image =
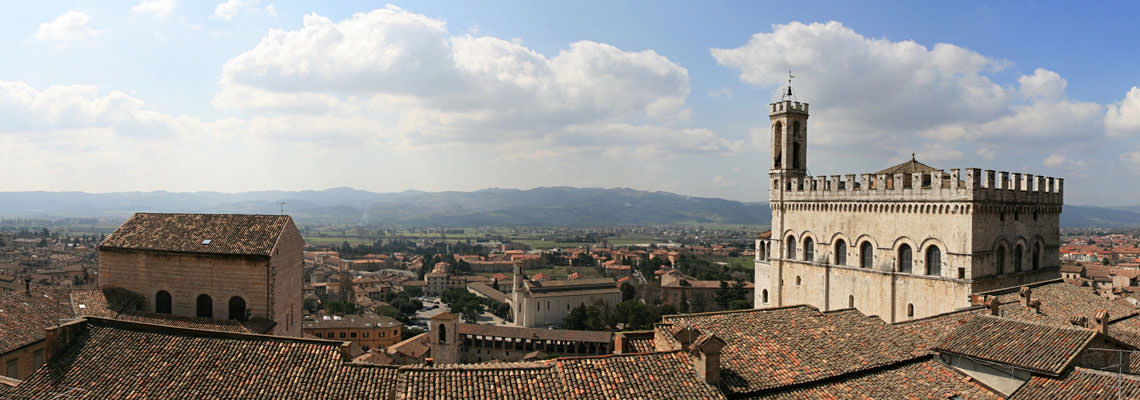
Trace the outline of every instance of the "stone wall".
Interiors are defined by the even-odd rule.
[[[516,321],[517,325],[525,327],[538,327],[556,325],[560,325],[573,308],[583,305],[589,305],[599,300],[611,307],[621,302],[621,292],[616,290],[610,292],[598,293],[594,290],[583,291],[583,294],[577,294],[572,291],[557,295],[547,295],[540,297],[533,297],[527,293],[519,296],[521,304],[519,311],[520,316]]]
[[[304,241],[291,218],[278,239],[270,263],[274,276],[272,280],[273,290],[272,302],[273,312],[270,318],[278,323],[271,333],[278,335],[297,337],[302,337],[302,310],[303,304],[302,297],[303,275],[303,253]]]

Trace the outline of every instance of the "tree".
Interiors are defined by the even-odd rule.
[[[354,314],[357,312],[355,303],[349,302],[333,301],[326,304],[326,311],[332,314],[337,314],[341,315]]]
[[[500,286],[498,280],[499,279],[493,279],[492,284],[492,288],[498,291],[500,290]]]
[[[409,327],[406,325],[401,328],[401,339],[406,340],[424,333],[426,332],[422,329],[414,327]]]
[[[585,252],[579,252],[575,259],[574,264],[580,266],[591,266],[595,265],[595,259],[591,256]]]
[[[729,304],[734,298],[734,293],[726,281],[722,280],[718,289],[714,293],[714,302],[719,306],[721,310],[729,309]]]
[[[308,310],[310,314],[315,314],[319,309],[319,301],[315,298],[306,298],[303,302],[303,306],[305,310]]]
[[[628,301],[634,299],[636,295],[636,290],[633,285],[631,285],[628,281],[621,284],[620,289],[622,296],[622,301]]]
[[[413,297],[419,297],[423,295],[423,291],[422,287],[416,286],[403,286],[403,292],[408,294],[408,296]]]

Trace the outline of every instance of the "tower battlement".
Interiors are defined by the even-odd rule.
[[[770,103],[771,110],[769,115],[775,115],[788,112],[807,114],[809,113],[809,104],[796,101],[785,100],[780,102]]]
[[[951,169],[948,174],[944,171],[885,174],[854,174],[823,176],[787,177],[785,182],[779,182],[780,176],[772,176],[772,196],[774,200],[783,185],[783,201],[989,201],[1047,205],[1060,205],[1063,201],[1063,178],[1058,178],[973,168],[967,168],[964,176],[959,169]]]

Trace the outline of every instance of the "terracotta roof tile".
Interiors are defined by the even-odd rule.
[[[949,367],[934,359],[925,359],[878,371],[854,374],[848,377],[820,384],[767,395],[756,396],[752,399],[944,399],[957,398],[966,400],[991,399],[1001,399],[1002,397],[981,386]]]
[[[975,317],[948,334],[935,349],[939,351],[1006,364],[1040,373],[1059,375],[1085,348],[1098,335],[1095,331],[1082,328],[1061,328],[1012,320],[988,315]]]
[[[1035,376],[1010,395],[1009,400],[1044,400],[1061,399],[1102,400],[1131,399],[1140,398],[1140,376],[1132,375],[1122,375],[1077,367],[1061,378],[1055,378],[1043,376]]]
[[[724,395],[713,386],[702,381],[693,371],[691,356],[683,352],[674,351],[661,353],[632,355],[612,355],[596,357],[566,358],[554,360],[568,388],[570,398],[595,400],[622,399],[724,399]]]
[[[68,348],[28,378],[7,396],[12,400],[42,398],[46,394],[70,393],[72,399],[142,398],[182,399],[215,398],[273,399],[288,398],[364,399],[387,398],[394,387],[396,368],[347,364],[341,360],[339,342],[191,330],[94,318],[79,322],[82,331]]]
[[[488,364],[421,366],[404,367],[400,369],[396,389],[396,398],[404,400],[434,399],[493,399],[510,400],[533,399],[565,399],[569,398],[565,385],[554,367],[549,365],[526,363],[494,363]]]
[[[0,296],[0,354],[40,341],[45,337],[45,328],[58,324],[60,319],[67,320],[73,319],[74,315],[68,305],[67,292],[63,290],[45,289],[32,289],[30,296],[22,290]]]
[[[278,215],[136,213],[119,227],[100,244],[99,249],[129,249],[214,254],[269,256],[278,238],[291,220],[290,216]]]
[[[721,388],[731,393],[742,394],[789,385],[809,382],[900,362],[930,354],[923,348],[921,338],[909,337],[897,331],[877,317],[864,315],[853,309],[821,313],[811,306],[794,306],[790,307],[686,315],[672,315],[663,317],[664,322],[676,325],[687,324],[699,330],[702,334],[711,333],[728,343],[722,350]]]

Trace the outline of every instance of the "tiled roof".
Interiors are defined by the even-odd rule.
[[[506,303],[510,301],[507,295],[484,283],[476,282],[468,284],[468,288],[483,296],[502,303]]]
[[[1140,397],[1140,376],[1126,374],[1122,375],[1077,367],[1062,378],[1054,378],[1043,376],[1035,376],[1010,395],[1009,400],[1042,400],[1065,399],[1098,400],[1135,399]]]
[[[683,351],[635,355],[611,355],[595,357],[567,358],[554,360],[569,390],[569,398],[605,400],[612,399],[723,399],[724,395],[713,386],[702,381],[694,372],[690,356]]]
[[[45,328],[58,324],[60,319],[70,320],[75,316],[68,305],[67,292],[62,290],[38,289],[32,289],[30,296],[22,290],[0,296],[0,354],[40,341],[45,337]]]
[[[1098,335],[1095,331],[1082,328],[1061,328],[1018,321],[986,315],[973,318],[946,336],[935,349],[939,351],[1010,365],[1040,373],[1059,375],[1085,348]]]
[[[458,327],[458,333],[466,335],[477,335],[510,338],[556,340],[584,342],[611,343],[613,338],[613,332],[574,330],[548,329],[486,325],[461,323]]]
[[[981,386],[949,367],[936,360],[927,358],[918,360],[895,367],[867,373],[862,373],[816,385],[752,397],[752,399],[786,399],[790,400],[811,399],[950,399],[954,398],[966,400],[991,399],[1001,399],[1002,397]]]
[[[394,353],[398,353],[411,358],[417,358],[426,354],[430,349],[429,334],[425,332],[387,347],[386,351]]]
[[[130,249],[213,254],[269,256],[278,238],[291,220],[289,216],[281,215],[207,214],[180,214],[136,213],[119,227],[100,244],[100,249]]]
[[[1053,280],[1031,285],[1031,299],[1041,300],[1040,312],[1029,310],[1020,304],[1019,289],[1016,287],[999,291],[985,292],[997,296],[1001,304],[1000,310],[1003,317],[1059,327],[1072,327],[1070,320],[1074,317],[1084,317],[1091,322],[1099,310],[1107,310],[1113,321],[1137,314],[1136,307],[1124,301],[1109,300],[1099,295],[1091,288],[1078,286],[1059,280]]]
[[[909,336],[921,338],[923,349],[932,349],[939,343],[944,336],[976,316],[985,314],[989,310],[983,307],[973,307],[967,309],[950,312],[914,320],[899,322],[892,325],[895,329]]]
[[[933,172],[938,170],[932,167],[916,161],[912,156],[912,159],[876,172],[873,174],[885,174],[906,173],[906,174],[918,172],[928,173]]]
[[[654,331],[628,331],[615,334],[614,342],[621,341],[622,349],[622,354],[635,353],[644,353],[656,351],[654,336]],[[616,349],[617,343],[614,344]]]
[[[182,399],[213,398],[273,399],[288,398],[366,399],[387,398],[394,387],[396,368],[345,364],[339,354],[340,342],[203,331],[94,318],[89,318],[70,328],[83,330],[66,349],[7,395],[10,400],[33,399],[70,392],[70,399],[145,398]]]
[[[424,366],[413,366],[400,368],[396,390],[396,398],[404,400],[437,399],[493,399],[510,400],[533,399],[569,399],[565,385],[554,367],[550,365],[523,363],[494,363],[486,364]]]
[[[722,349],[721,387],[728,392],[742,394],[778,387],[809,382],[896,363],[929,354],[922,346],[921,338],[911,337],[897,331],[877,317],[864,315],[853,309],[821,313],[811,306],[802,306],[686,315],[672,315],[663,317],[664,322],[677,325],[688,324],[701,332],[714,334],[728,344]]]

